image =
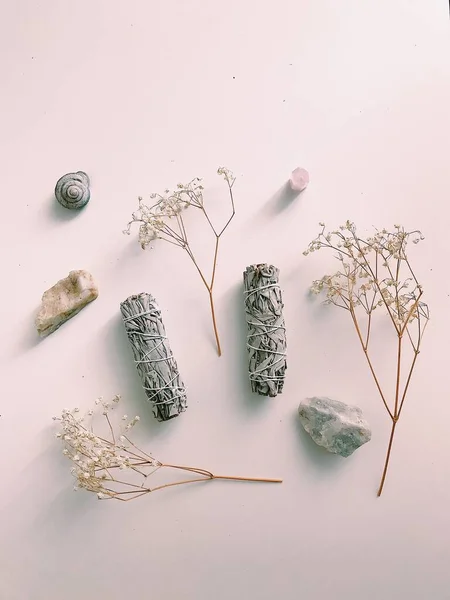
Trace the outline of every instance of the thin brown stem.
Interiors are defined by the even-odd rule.
[[[219,240],[235,215],[235,206],[232,188],[235,180],[231,173],[227,169],[219,168],[217,173],[224,175],[228,188],[231,205],[231,214],[220,230],[215,226],[204,203],[202,191],[203,187],[199,185],[200,179],[196,177],[186,185],[179,184],[177,191],[168,196],[165,194],[152,194],[151,197],[158,200],[149,208],[140,197],[139,202],[139,214],[133,213],[132,218],[128,225],[127,233],[129,233],[132,224],[137,223],[144,228],[144,236],[140,229],[141,246],[145,247],[151,240],[146,237],[151,231],[153,235],[149,238],[156,237],[173,245],[183,248],[187,253],[194,264],[209,294],[214,332],[218,355],[221,356],[221,347],[219,339],[212,293],[216,275]],[[212,268],[211,279],[203,273],[190,246],[184,220],[180,212],[182,207],[191,206],[201,210],[215,237],[215,247]],[[173,223],[168,223],[171,218]],[[175,220],[176,225],[172,225]]]
[[[184,246],[185,249],[195,266],[201,278],[203,283],[208,290],[209,292],[209,285],[198,264],[192,251],[189,246]]]
[[[211,472],[204,469],[179,465],[167,464],[165,463],[160,466],[164,467],[193,472],[207,476],[211,478],[214,476]]]
[[[142,471],[134,466],[135,465],[130,464],[129,468],[140,475],[145,479],[147,474],[143,471]]]
[[[411,316],[418,306],[420,299],[424,292],[420,291],[415,301],[412,305],[406,316],[403,327],[402,328],[400,332],[402,334],[407,326],[411,317]]]
[[[211,282],[209,285],[203,274],[191,250],[188,246],[185,248],[187,252],[198,271],[203,282],[205,286],[208,291],[210,302],[211,313],[214,333],[217,348],[218,356],[220,357],[222,353],[221,350],[221,346],[218,331],[213,297],[212,290],[214,282],[216,270],[219,240],[216,236],[216,242],[213,266]]]
[[[419,283],[411,266],[409,262],[407,257],[405,257],[405,261],[414,280],[417,286],[419,285]]]
[[[149,493],[151,490],[147,488],[142,489],[138,490],[117,491],[116,491],[110,488],[105,488],[106,490],[111,492],[117,495],[127,495],[136,494]]]
[[[159,470],[162,466],[163,465],[156,466],[153,470],[148,473],[145,474],[144,478],[145,480]]]
[[[133,452],[128,448],[125,448],[123,451],[130,455],[132,457],[140,461],[144,461],[140,464],[148,464],[154,460],[151,456],[147,454],[139,448],[125,435],[123,437],[141,454],[137,454]],[[114,445],[107,439],[97,435],[98,439],[99,439],[110,446]],[[138,464],[140,463],[135,463]]]
[[[398,285],[399,281],[400,265],[400,258],[397,258],[396,270],[395,285],[395,300],[397,308],[397,313],[400,318],[400,311],[399,292]]]
[[[121,498],[119,493],[115,495],[110,499],[116,499],[125,502],[136,499],[147,494],[148,492],[149,494],[151,490],[147,489],[148,490],[144,490],[141,492],[136,492],[134,496],[126,498]],[[107,497],[106,499],[102,499],[104,500],[108,499]]]
[[[219,237],[219,235],[216,230],[206,210],[204,206],[202,206],[202,210],[205,216],[205,217],[213,232],[216,237]]]
[[[252,478],[235,476],[219,476],[213,475],[212,477],[206,476],[198,478],[185,480],[177,482],[166,484],[161,485],[150,489],[152,492],[170,487],[174,487],[180,485],[191,483],[211,481],[215,479],[231,480],[238,481],[254,482],[269,483],[282,483],[281,479],[256,478]]]
[[[233,194],[232,189],[232,185],[230,186],[229,184],[229,190],[232,208],[232,213],[228,220],[225,224],[221,231],[219,232],[218,237],[220,237],[224,232],[234,217],[235,215],[235,207]]]
[[[428,306],[420,301],[423,292],[406,256],[406,246],[409,235],[418,234],[422,240],[421,232],[408,232],[396,225],[397,232],[389,233],[385,229],[374,237],[363,240],[357,236],[354,224],[348,221],[340,229],[350,231],[350,236],[335,230],[326,235],[324,223],[316,239],[311,242],[305,254],[309,253],[321,248],[329,248],[337,251],[337,259],[341,262],[343,272],[339,271],[332,276],[326,276],[314,283],[319,290],[326,288],[328,301],[342,308],[342,302],[336,303],[333,283],[337,288],[342,287],[341,278],[347,281],[349,309],[359,340],[383,403],[392,421],[392,426],[378,496],[382,493],[388,469],[396,428],[407,394],[420,349],[424,331],[429,319]],[[390,410],[368,352],[373,326],[372,311],[383,304],[386,310],[397,334],[397,353],[395,383],[395,393]],[[405,348],[403,342],[407,335],[413,351],[413,357],[409,367],[405,385],[402,381],[408,367],[405,363]],[[361,306],[367,316],[367,320],[357,320],[357,306]],[[369,285],[357,282],[358,277],[369,277]],[[417,318],[417,334],[409,324]],[[413,281],[415,285],[411,292],[406,291]],[[331,241],[334,235],[338,239],[337,246]],[[379,273],[382,267],[387,270],[382,277]],[[368,255],[375,251],[375,256],[371,261]],[[401,280],[406,268],[410,272]],[[371,299],[367,293],[369,287],[373,295]]]
[[[401,400],[398,412],[397,418],[399,418],[401,413],[402,409],[406,396],[407,392],[412,376],[416,362],[419,352],[420,351],[416,351],[414,356],[404,389]]]
[[[181,243],[177,241],[174,241],[165,236],[166,234],[158,236],[158,238],[168,243],[176,246],[182,248],[184,248],[184,243]]]
[[[111,422],[107,413],[105,413],[105,416],[108,423],[109,428],[111,433],[112,439],[113,444],[115,445],[116,441],[115,442],[115,437],[113,428]]]
[[[357,248],[362,255],[362,258],[366,266],[366,271],[368,270],[371,276],[383,302],[390,317],[396,331],[399,331],[399,328],[395,322],[394,318],[387,302],[382,293],[380,285],[378,279],[364,253],[362,252],[359,241],[359,240],[354,233]]]
[[[282,479],[254,478],[231,476],[209,476],[205,474],[202,477],[189,479],[160,485],[153,488],[141,488],[134,490],[117,492],[109,488],[105,488],[105,491],[110,492],[110,498],[114,498],[119,500],[126,501],[134,499],[146,494],[160,490],[181,485],[211,481],[217,479],[252,482],[271,483],[282,483]],[[185,467],[179,467],[186,470],[195,470]],[[130,497],[126,498],[120,498],[126,495]],[[179,468],[174,466],[174,468]]]
[[[322,243],[322,247],[326,247],[334,250],[346,256],[353,261],[360,267],[369,275],[371,276],[383,302],[391,320],[396,331],[398,331],[398,327],[395,322],[394,318],[388,304],[382,294],[380,285],[370,264],[363,253],[361,251],[359,244],[355,245],[359,252],[361,252],[363,261],[361,263],[352,253],[344,251],[342,248],[338,248],[327,241],[326,243]],[[324,238],[323,234],[321,234]]]
[[[409,326],[408,328],[407,326],[405,330],[407,334],[412,347],[415,353],[417,351],[417,347],[416,346],[409,330]]]
[[[126,451],[133,456],[137,457],[142,460],[142,459],[145,460],[147,458],[150,462],[154,461],[153,457],[142,450],[138,447],[132,441],[127,435],[123,435],[123,436],[129,444],[135,448],[140,454],[138,454],[134,453],[127,448]]]
[[[215,279],[217,263],[218,252],[219,246],[219,238],[217,235],[216,239],[214,255],[212,272],[211,281],[209,288],[209,293],[211,312],[214,332],[217,348],[218,356],[220,357],[222,353],[221,350],[221,346],[218,331],[215,313],[214,301],[213,296],[213,290]]]
[[[378,274],[379,258],[379,254],[378,250],[376,250],[375,261],[375,276],[377,280],[378,278]]]
[[[198,478],[185,480],[177,482],[165,484],[149,489],[150,492],[152,492],[163,489],[176,486],[190,483],[201,482],[209,481],[212,479],[208,477],[201,477],[203,478]]]
[[[211,472],[204,469],[194,467],[190,467],[179,465],[165,464],[165,463],[161,466],[165,467],[188,471],[197,473],[205,476],[210,479],[223,479],[241,481],[260,482],[277,483],[281,483],[283,479],[263,478],[244,477],[238,476],[227,476],[215,475]]]
[[[217,235],[216,239],[214,255],[213,262],[212,274],[211,278],[211,282],[209,287],[211,292],[212,292],[214,284],[216,272],[219,243],[219,239],[220,239]]]
[[[179,219],[179,221],[181,225],[182,234],[187,245],[189,243],[188,238],[187,231],[184,224],[184,220],[182,215],[180,214],[181,215],[177,215]]]
[[[391,432],[386,457],[385,463],[380,484],[378,491],[377,496],[380,497],[382,493],[386,477],[390,459],[394,436],[397,423],[397,420],[393,420]]]
[[[398,340],[397,363],[397,367],[395,395],[394,416],[396,418],[398,418],[398,410],[399,396],[400,386],[401,366],[402,344],[402,338],[399,334]]]
[[[367,351],[370,337],[371,327],[372,312],[370,310],[368,314],[368,319],[367,332],[365,344],[363,347],[364,350]]]
[[[283,481],[282,479],[264,478],[251,478],[247,477],[229,476],[218,476],[214,475],[212,479],[219,479],[239,481],[255,482],[268,483],[282,483]]]
[[[210,290],[209,295],[210,303],[213,326],[213,327],[216,343],[218,356],[220,357],[222,353],[221,348],[216,319],[215,312],[214,301],[213,296],[211,291]]]
[[[428,324],[429,320],[430,319],[426,318],[425,321],[424,325],[419,334],[419,340],[417,349],[419,349],[420,342],[422,339],[426,328]],[[420,324],[419,326],[419,331],[420,329]]]
[[[180,234],[180,238],[182,239],[184,244],[187,244],[186,233],[184,227],[184,223],[183,223],[181,215],[180,215],[176,212],[175,216]]]
[[[110,481],[115,483],[118,484],[135,488],[138,490],[142,489],[142,486],[119,480],[112,477],[109,479],[105,479],[102,481]],[[123,493],[128,493],[126,492],[120,492]]]
[[[184,242],[184,238],[180,235],[171,227],[166,223],[164,223],[164,227],[162,231],[162,232],[176,240],[181,246]]]
[[[394,416],[389,408],[377,377],[367,350],[364,345],[364,340],[363,340],[359,325],[355,314],[353,306],[350,309],[350,313],[359,339],[364,353],[366,357],[369,367],[378,390],[385,407],[392,420]]]

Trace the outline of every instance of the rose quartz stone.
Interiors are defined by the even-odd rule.
[[[292,190],[296,192],[301,192],[308,186],[309,182],[309,175],[308,171],[300,167],[298,167],[293,171],[289,180],[289,184]]]

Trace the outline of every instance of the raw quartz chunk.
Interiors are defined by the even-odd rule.
[[[41,306],[35,322],[37,330],[40,336],[44,337],[52,333],[57,329],[65,322],[74,316],[79,312],[88,304],[97,298],[98,294],[98,289],[91,274],[84,270],[75,270],[70,272],[66,278],[62,279],[44,293],[42,299]]]

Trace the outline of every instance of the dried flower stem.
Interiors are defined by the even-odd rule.
[[[393,420],[391,430],[388,447],[384,466],[381,479],[380,485],[377,494],[378,497],[380,497],[382,493],[388,469],[390,458],[393,443],[397,421],[398,420]]]
[[[220,479],[240,481],[256,482],[277,483],[281,483],[282,479],[264,478],[245,477],[239,476],[229,476],[215,475],[212,473],[203,469],[196,468],[177,465],[168,464],[164,464],[161,466],[170,468],[177,469],[194,472],[205,476],[210,479]]]
[[[214,334],[218,356],[222,354],[216,318],[213,293],[216,274],[220,239],[236,214],[232,188],[235,181],[234,175],[227,168],[219,168],[217,173],[224,177],[228,187],[231,204],[231,214],[227,221],[219,232],[214,225],[205,207],[203,197],[203,187],[199,178],[195,178],[187,184],[178,184],[176,191],[172,192],[166,189],[164,195],[156,194],[151,194],[149,198],[158,200],[152,205],[148,207],[140,196],[139,201],[139,210],[133,214],[125,233],[130,234],[131,226],[135,223],[139,223],[139,241],[142,248],[146,248],[153,240],[160,239],[179,247],[185,251],[195,266],[208,293]],[[182,210],[190,206],[200,210],[203,214],[215,237],[215,243],[211,274],[209,278],[202,270],[191,248],[182,214]],[[168,224],[171,219],[175,225]]]
[[[406,252],[407,243],[411,239],[415,245],[424,238],[419,230],[408,232],[398,224],[391,233],[384,229],[365,239],[359,238],[354,223],[348,221],[336,231],[326,232],[324,223],[320,224],[321,230],[305,251],[305,255],[324,248],[333,249],[342,268],[332,276],[327,275],[313,282],[312,291],[316,293],[326,292],[326,303],[333,304],[349,312],[372,375],[385,408],[392,422],[391,431],[378,496],[382,493],[389,465],[396,428],[405,400],[420,349],[425,329],[429,319],[429,310],[427,305],[421,301],[423,291],[409,262]],[[397,337],[397,352],[395,370],[395,391],[393,401],[390,406],[382,388],[369,353],[369,348],[372,329],[372,316],[375,309],[384,306]],[[402,389],[402,368],[406,359],[403,344],[406,338],[409,342],[413,352],[405,384]],[[366,333],[363,334],[362,320],[359,313],[366,317]]]
[[[102,405],[102,411],[111,439],[94,433],[92,426],[88,428],[84,424],[85,418],[77,415],[78,409],[63,411],[61,417],[53,418],[61,423],[61,429],[56,435],[64,444],[63,453],[74,463],[71,471],[77,482],[75,489],[81,488],[96,493],[99,499],[116,499],[122,501],[128,501],[156,491],[185,484],[216,480],[227,480],[268,483],[281,483],[282,479],[277,479],[216,475],[205,469],[181,465],[162,463],[136,446],[130,439],[127,432],[133,428],[139,420],[139,416],[129,420],[125,414],[123,419],[123,431],[120,436],[114,430],[109,414],[120,400],[119,396],[115,396],[111,404],[100,399],[96,402]],[[163,468],[185,471],[199,476],[152,487],[147,485],[148,478]],[[134,481],[138,475],[143,480],[139,482]],[[123,472],[123,476],[114,475],[118,471]],[[127,476],[135,476],[131,480],[127,480]],[[89,411],[88,415],[92,416],[94,411]]]
[[[355,328],[371,372],[382,400],[389,414],[393,419],[393,416],[390,410],[385,398],[370,358],[368,351],[368,346],[370,334],[370,329],[369,331],[370,322],[368,326],[368,331],[366,339],[366,343],[363,342],[362,336],[358,322],[355,315],[353,307],[350,311]]]
[[[186,470],[187,471],[199,473],[200,475],[204,475],[203,477],[183,480],[171,483],[164,484],[151,488],[139,488],[140,491],[134,496],[129,497],[125,499],[116,494],[115,498],[117,499],[127,501],[148,493],[168,488],[191,483],[195,483],[221,479],[226,480],[251,482],[272,483],[282,483],[281,479],[256,478],[233,476],[223,476],[211,474],[206,475],[199,470],[192,468],[161,464],[161,467],[168,467]],[[132,494],[134,491],[125,491],[121,494]]]

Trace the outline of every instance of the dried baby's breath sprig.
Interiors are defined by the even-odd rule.
[[[422,300],[423,290],[411,266],[407,253],[408,241],[417,244],[425,238],[419,230],[407,231],[400,225],[394,225],[393,230],[376,230],[373,235],[364,239],[359,236],[353,222],[347,221],[335,231],[327,231],[324,223],[319,224],[321,228],[319,234],[309,245],[303,254],[308,255],[323,248],[332,249],[341,266],[338,271],[313,282],[311,291],[317,294],[324,293],[326,297],[325,303],[333,304],[349,312],[371,372],[386,410],[392,422],[390,439],[378,494],[381,495],[386,478],[396,427],[401,414],[421,346],[425,329],[430,317],[428,306]],[[393,400],[389,402],[375,371],[369,349],[372,331],[373,312],[380,308],[384,308],[397,337],[397,356],[395,370],[395,391]],[[410,350],[409,357],[405,351],[405,340]]]
[[[221,479],[256,482],[281,483],[281,479],[254,478],[216,475],[205,469],[163,463],[136,446],[130,438],[130,433],[139,421],[139,416],[130,419],[127,415],[122,415],[120,429],[114,428],[114,420],[111,414],[121,399],[117,394],[109,403],[100,398],[94,402],[100,409],[103,417],[106,433],[101,435],[94,432],[92,420],[95,415],[93,410],[89,410],[85,416],[81,416],[78,408],[70,410],[64,409],[60,417],[53,417],[61,426],[55,436],[63,442],[63,454],[73,462],[71,472],[76,481],[74,490],[83,489],[95,493],[100,500],[113,499],[128,501],[158,490],[184,484],[217,479]],[[153,487],[148,484],[148,478],[162,468],[176,469],[199,476]]]
[[[130,235],[132,225],[136,223],[140,225],[138,236],[140,245],[144,249],[157,239],[163,240],[184,250],[194,264],[209,295],[211,314],[218,355],[221,356],[221,348],[216,319],[213,295],[220,238],[228,227],[235,214],[235,207],[232,189],[236,178],[231,171],[223,166],[216,172],[223,177],[228,187],[231,204],[231,214],[221,229],[217,229],[212,222],[205,205],[203,195],[204,189],[201,178],[195,178],[186,184],[179,183],[175,191],[165,190],[164,194],[151,193],[150,198],[152,202],[147,204],[142,197],[139,197],[139,209],[132,214],[132,218],[124,232]],[[202,212],[215,237],[215,245],[210,278],[204,274],[191,248],[182,212],[188,207],[192,207]]]

